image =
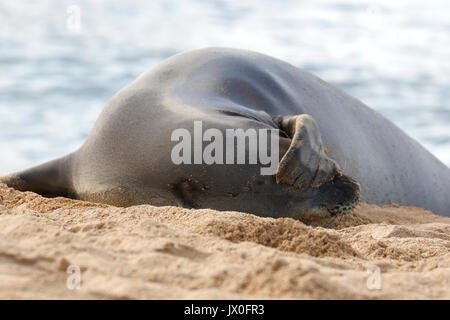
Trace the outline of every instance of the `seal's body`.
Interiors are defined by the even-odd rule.
[[[346,212],[354,207],[360,196],[363,201],[380,205],[393,203],[421,207],[442,215],[450,216],[450,169],[392,123],[356,99],[316,77],[282,61],[253,52],[232,49],[214,48],[194,51],[171,57],[145,73],[118,93],[108,102],[83,146],[75,152],[65,157],[25,171],[0,179],[13,187],[52,196],[60,195],[75,198],[127,206],[136,204],[171,205],[251,212],[263,216],[292,216]],[[171,151],[176,143],[171,141],[171,133],[178,128],[186,128],[192,132],[194,120],[201,120],[205,128],[280,129],[280,165],[275,176],[260,176],[259,165],[176,165],[171,160]]]

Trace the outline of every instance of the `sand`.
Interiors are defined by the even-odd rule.
[[[450,220],[418,208],[393,206],[384,207],[362,204],[351,214],[339,217],[304,222],[286,218],[262,218],[246,213],[205,210],[191,210],[173,207],[155,207],[147,205],[122,208],[61,198],[48,199],[29,192],[19,192],[0,184],[0,298],[7,299],[284,299],[450,299]],[[73,288],[77,283],[75,275],[66,273],[69,266],[80,271],[81,279],[79,289]]]

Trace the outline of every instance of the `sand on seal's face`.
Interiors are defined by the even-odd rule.
[[[260,298],[329,299],[359,299],[372,298],[395,299],[450,299],[450,219],[438,216],[422,209],[395,206],[383,207],[361,204],[354,213],[340,217],[302,222],[287,218],[276,219],[259,217],[244,213],[207,210],[190,210],[172,207],[155,207],[147,205],[122,208],[61,198],[48,199],[29,192],[18,192],[0,183],[0,298],[71,299],[83,298],[182,299],[256,299]],[[69,276],[66,269],[71,265],[79,266],[81,271],[81,287],[77,290],[69,290],[66,283]],[[372,288],[380,286],[380,290],[368,290],[367,281],[376,279],[376,275],[366,271],[374,266],[380,270],[380,282],[370,282]]]

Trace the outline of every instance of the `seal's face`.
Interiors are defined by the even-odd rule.
[[[271,184],[271,192],[263,192],[266,196],[266,200],[262,199],[260,201],[266,203],[274,203],[277,208],[271,208],[267,207],[267,210],[273,210],[277,217],[284,216],[296,218],[313,217],[321,217],[334,216],[349,213],[354,209],[359,202],[360,196],[360,185],[353,179],[345,175],[341,175],[319,187],[301,190],[285,184]]]
[[[333,216],[351,212],[359,202],[360,194],[360,185],[353,179],[345,175],[342,175],[326,183],[314,190],[310,191],[312,193],[312,197],[310,201],[310,205],[314,214],[324,216],[330,215]]]
[[[259,176],[259,167],[252,171],[251,166],[244,168],[221,166],[215,167],[214,171],[212,167],[203,168],[207,171],[205,180],[186,179],[182,184],[178,184],[178,190],[177,195],[183,199],[183,205],[193,208],[210,208],[223,211],[238,211],[250,213],[260,216],[273,217],[285,217],[300,218],[333,216],[351,212],[359,202],[360,188],[359,183],[345,175],[340,176],[318,187],[301,190],[290,185],[276,182],[275,176]]]

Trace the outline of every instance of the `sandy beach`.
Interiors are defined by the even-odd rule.
[[[61,198],[48,199],[29,192],[19,192],[0,183],[0,298],[7,299],[281,299],[450,299],[450,219],[438,216],[418,208],[392,206],[384,207],[362,204],[350,215],[304,222],[286,218],[276,219],[259,217],[245,213],[208,210],[191,210],[173,207],[155,207],[148,205],[122,208]],[[80,268],[81,283],[79,289],[69,289],[67,268],[72,265]],[[376,270],[380,271],[379,281],[373,286],[373,281]]]

